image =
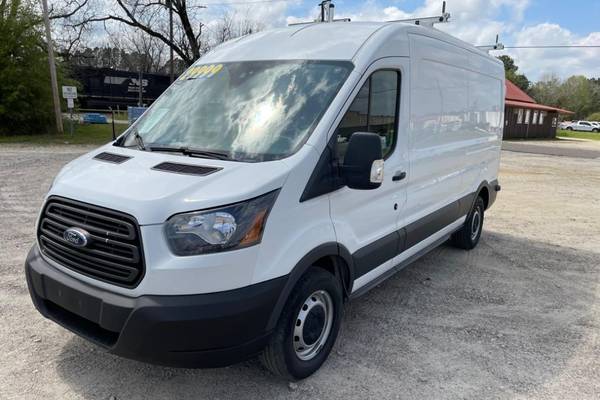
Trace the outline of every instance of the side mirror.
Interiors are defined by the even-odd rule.
[[[344,159],[342,169],[342,173],[345,183],[349,188],[363,190],[375,189],[379,187],[383,181],[383,173],[384,161],[382,158],[382,151],[381,138],[377,134],[365,132],[356,132],[351,136]]]

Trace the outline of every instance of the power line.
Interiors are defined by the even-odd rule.
[[[538,45],[536,46],[504,46],[505,49],[532,49],[557,48],[600,48],[600,45]]]

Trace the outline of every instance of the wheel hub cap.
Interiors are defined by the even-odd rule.
[[[481,225],[481,216],[478,208],[473,215],[471,226],[471,240],[475,240],[477,237],[479,233]]]
[[[293,334],[293,343],[295,352],[297,357],[305,361],[313,359],[320,351],[325,344],[329,336],[333,322],[333,302],[331,297],[326,291],[320,290],[310,295],[303,303],[296,318]]]

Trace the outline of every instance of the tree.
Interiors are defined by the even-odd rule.
[[[231,39],[253,33],[261,30],[264,28],[263,24],[252,20],[247,16],[249,15],[241,16],[235,12],[227,12],[227,11],[222,14],[220,18],[214,25],[210,27],[213,36],[209,46],[215,46]]]
[[[498,57],[504,64],[506,79],[508,79],[522,90],[528,93],[531,83],[527,77],[523,74],[518,74],[518,67],[510,56],[506,55],[503,55]]]
[[[562,107],[560,102],[562,86],[563,83],[557,75],[551,74],[543,76],[541,80],[532,85],[530,91],[530,95],[539,103],[558,107]]]
[[[594,89],[590,80],[583,76],[571,76],[562,84],[559,102],[562,107],[575,112],[574,118],[579,119],[584,118],[593,112],[598,110],[598,103],[595,104],[595,94]]]
[[[158,40],[174,50],[177,56],[181,58],[187,65],[191,65],[194,61],[200,57],[204,49],[203,36],[204,24],[199,21],[199,12],[206,6],[194,6],[188,5],[186,0],[170,0],[166,1],[146,0],[115,0],[115,7],[106,7],[111,11],[104,15],[95,15],[73,25],[75,27],[94,22],[116,21],[143,32],[149,36]],[[174,33],[172,41],[169,34],[168,17],[169,7],[171,7],[174,17],[177,21],[174,25]]]
[[[71,21],[67,25],[74,29],[94,23],[103,22],[107,28],[109,22],[116,22],[129,28],[128,35],[132,32],[142,33],[153,40],[155,49],[165,45],[167,49],[172,48],[175,54],[186,66],[190,65],[213,46],[227,40],[262,29],[262,24],[256,22],[249,18],[241,18],[235,13],[224,12],[221,20],[211,22],[209,27],[202,20],[204,5],[189,5],[186,0],[114,0],[114,7],[105,7],[102,11],[90,14],[89,8],[75,13],[71,20],[79,13],[83,13],[83,17],[76,18],[77,22]],[[168,14],[171,8],[174,19],[172,40],[169,31]],[[63,0],[61,1],[84,2],[88,0]]]
[[[111,35],[112,39],[111,41],[113,48],[120,50],[121,60],[121,64],[117,69],[146,73],[164,72],[162,69],[166,61],[167,51],[165,44],[141,31],[137,31],[129,32],[125,29],[121,29],[121,33],[117,35]]]
[[[47,56],[41,28],[41,18],[35,11],[35,4],[26,3],[21,0],[0,0],[0,68],[0,134],[38,133],[45,132],[52,123],[53,115],[51,90]]]

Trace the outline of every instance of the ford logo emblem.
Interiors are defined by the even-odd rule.
[[[65,230],[63,234],[64,240],[74,246],[79,247],[84,247],[88,244],[90,236],[88,232],[80,228],[72,227]]]

